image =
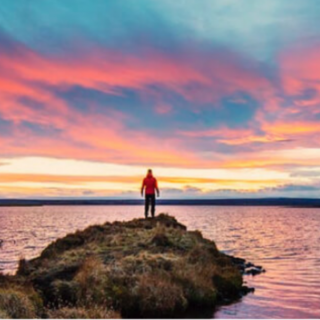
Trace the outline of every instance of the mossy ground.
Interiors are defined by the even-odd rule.
[[[94,226],[59,239],[47,247],[38,258],[28,261],[22,260],[16,276],[9,280],[4,276],[5,281],[14,283],[0,290],[0,316],[31,318],[37,317],[56,318],[91,318],[126,317],[179,317],[185,315],[190,310],[201,310],[205,308],[213,308],[224,299],[238,299],[242,286],[242,275],[229,257],[218,251],[214,242],[203,238],[199,231],[190,232],[172,217],[162,214],[154,219],[137,219],[127,222],[117,222]],[[18,310],[11,310],[16,303]]]

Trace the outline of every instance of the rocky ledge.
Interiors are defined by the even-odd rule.
[[[212,315],[215,308],[223,303],[234,301],[254,290],[243,285],[243,275],[251,270],[262,272],[262,268],[249,263],[242,259],[228,256],[220,252],[213,241],[203,238],[200,231],[189,231],[173,217],[163,214],[153,219],[136,219],[126,222],[116,222],[92,226],[57,240],[48,246],[39,257],[29,261],[21,260],[16,276],[0,276],[0,317],[15,318],[116,318],[120,317],[133,318],[185,317],[191,314],[195,316],[204,316],[205,309]]]

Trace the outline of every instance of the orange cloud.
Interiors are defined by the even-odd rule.
[[[320,159],[320,154],[316,157],[312,157],[308,158],[303,156],[304,149],[302,149],[300,159],[298,156],[292,157],[289,151],[285,150],[281,154],[281,150],[270,151],[270,155],[263,152],[257,153],[251,153],[248,155],[237,155],[236,159],[226,159],[221,165],[222,168],[269,168],[275,168],[284,172],[286,167],[299,167],[297,166],[307,167],[318,166]],[[285,152],[289,152],[286,155]],[[299,152],[299,149],[296,150]]]
[[[259,143],[271,143],[284,141],[284,139],[271,136],[270,135],[266,136],[259,136],[251,135],[253,136],[249,136],[242,138],[235,139],[237,138],[231,139],[220,139],[217,141],[228,145],[240,145],[258,142]]]
[[[19,183],[23,182],[42,183],[47,183],[78,184],[83,184],[93,182],[110,182],[117,183],[140,184],[144,176],[79,176],[57,175],[28,174],[2,173],[0,176],[0,183]],[[243,180],[235,179],[219,179],[209,178],[179,177],[170,177],[162,176],[158,178],[161,183],[182,184],[188,185],[193,184],[219,184],[223,186],[230,186],[239,183],[245,183],[254,185],[257,184],[265,184],[272,185],[279,184],[283,180],[273,179],[247,179]]]
[[[287,123],[282,123],[264,124],[263,129],[267,131],[268,133],[281,135],[288,136],[293,136],[295,135],[320,133],[320,124],[313,122],[289,122]]]
[[[104,189],[94,190],[94,193],[89,190],[84,188],[80,189],[74,189],[54,188],[32,187],[19,187],[15,185],[13,186],[0,186],[0,194],[8,198],[32,198],[43,197],[47,198],[54,197],[82,197],[86,196],[99,197],[111,197],[120,196],[124,193],[122,191],[109,189]]]
[[[193,138],[231,138],[229,139],[235,138],[239,138],[239,136],[245,136],[253,134],[251,129],[244,129],[240,128],[234,129],[223,126],[216,129],[204,130],[183,131],[179,131],[179,134],[186,137]]]
[[[254,143],[256,142],[261,143],[269,143],[280,142],[286,140],[280,136],[277,136],[276,133],[256,135],[253,129],[233,128],[221,127],[217,129],[206,130],[190,131],[180,131],[179,134],[191,138],[214,138],[216,142],[217,142],[232,146]],[[268,131],[269,133],[268,128],[264,128]]]

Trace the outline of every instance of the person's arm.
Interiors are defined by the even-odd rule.
[[[157,192],[157,195],[159,198],[160,194],[157,181],[155,178],[155,188]]]
[[[143,193],[145,185],[145,181],[143,178],[141,189],[141,196],[143,196]]]

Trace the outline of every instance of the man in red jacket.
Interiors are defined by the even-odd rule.
[[[147,175],[143,180],[141,188],[141,196],[143,196],[143,192],[145,189],[145,218],[148,218],[149,204],[150,200],[151,202],[151,214],[154,219],[155,213],[155,190],[157,193],[158,198],[159,196],[159,191],[156,178],[153,177],[152,171],[150,168],[147,173]]]

